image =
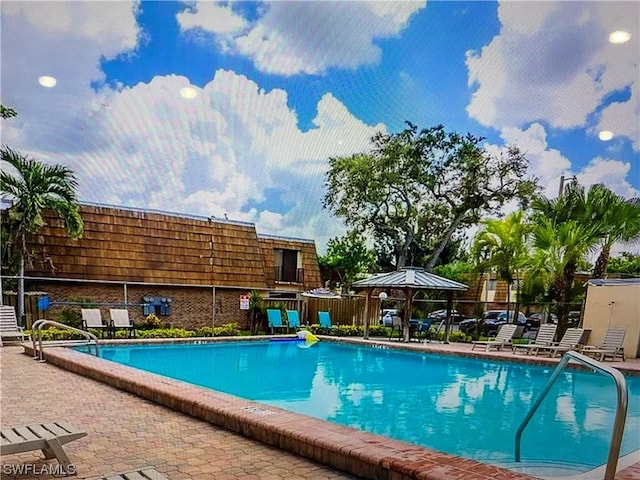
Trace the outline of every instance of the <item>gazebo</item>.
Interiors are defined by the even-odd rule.
[[[416,292],[422,290],[441,290],[447,292],[447,314],[445,330],[445,343],[447,343],[450,329],[450,314],[453,302],[453,291],[465,291],[469,288],[461,283],[431,273],[419,267],[404,267],[397,271],[375,275],[369,278],[357,281],[352,284],[353,289],[366,291],[364,331],[364,338],[368,339],[369,329],[369,304],[371,293],[376,289],[391,289],[402,290],[405,295],[405,304],[403,320],[403,341],[409,342],[409,326],[413,297]]]

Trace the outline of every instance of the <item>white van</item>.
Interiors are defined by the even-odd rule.
[[[392,327],[393,323],[393,317],[398,316],[398,312],[397,309],[383,309],[381,315],[380,321],[380,325],[383,325],[387,327]]]

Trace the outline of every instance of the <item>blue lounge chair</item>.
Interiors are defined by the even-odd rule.
[[[284,324],[283,325],[281,311],[278,309],[267,309],[268,325],[271,330],[272,335],[275,329],[285,329],[288,334],[288,326]]]
[[[318,311],[318,316],[320,328],[328,330],[327,331],[327,333],[332,328],[332,324],[330,316],[330,313],[326,311]]]
[[[296,310],[287,310],[287,320],[289,328],[298,329],[299,329],[301,325],[300,323],[299,312]]]

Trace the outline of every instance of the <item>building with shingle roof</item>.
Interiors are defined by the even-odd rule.
[[[33,268],[25,271],[27,290],[47,291],[53,302],[71,302],[79,300],[101,304],[128,304],[134,320],[142,320],[149,309],[144,310],[140,305],[151,301],[154,312],[163,313],[163,320],[174,325],[189,326],[216,325],[236,321],[243,323],[248,317],[247,312],[240,310],[239,297],[255,290],[283,298],[296,298],[299,293],[322,285],[314,240],[258,234],[254,224],[232,220],[192,216],[156,211],[88,204],[83,204],[80,211],[84,224],[84,238],[74,241],[66,235],[62,221],[53,215],[45,216],[46,225],[39,234],[29,237],[29,249],[36,253]]]

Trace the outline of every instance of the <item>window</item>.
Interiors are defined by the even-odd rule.
[[[490,279],[488,280],[487,281],[487,290],[489,291],[493,291],[497,290],[497,279]]]
[[[275,259],[275,278],[276,282],[293,283],[303,283],[303,269],[299,267],[299,252],[295,250],[283,249],[276,249],[274,253]]]
[[[294,292],[285,292],[271,291],[273,292],[269,292],[268,298],[271,299],[294,300],[297,298],[297,294]]]

